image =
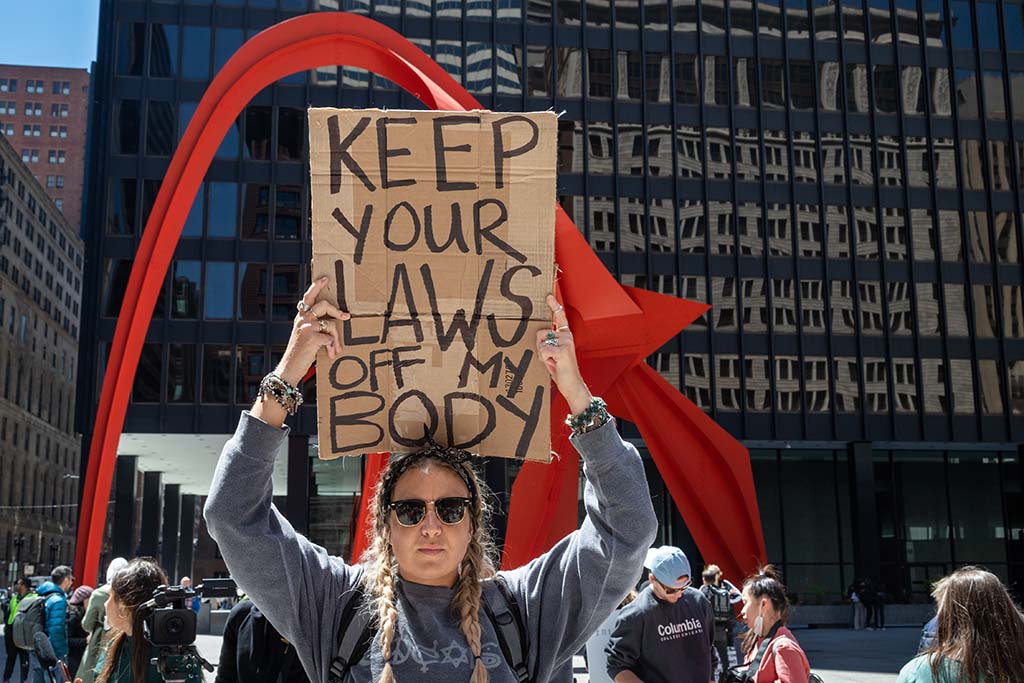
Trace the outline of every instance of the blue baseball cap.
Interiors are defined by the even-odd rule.
[[[689,583],[680,579],[684,576],[690,577],[691,567],[688,559],[685,554],[680,548],[668,545],[649,549],[643,566],[650,570],[659,582],[671,588],[681,588]]]

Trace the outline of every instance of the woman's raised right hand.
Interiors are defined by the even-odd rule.
[[[297,385],[302,379],[313,363],[320,348],[326,347],[329,357],[334,359],[341,350],[340,337],[336,321],[343,321],[350,318],[350,314],[339,310],[327,301],[317,301],[317,297],[329,280],[326,275],[313,282],[303,295],[301,303],[306,310],[299,310],[295,316],[292,333],[283,356],[275,371],[277,375],[290,384]]]

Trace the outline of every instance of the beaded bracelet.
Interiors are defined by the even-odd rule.
[[[593,397],[591,401],[583,411],[576,415],[571,414],[567,416],[565,421],[566,425],[570,427],[574,435],[586,433],[604,425],[610,418],[605,401],[599,397]]]
[[[274,373],[269,373],[262,380],[258,390],[258,397],[261,402],[269,395],[286,410],[289,415],[294,415],[303,402],[303,398],[299,390]]]

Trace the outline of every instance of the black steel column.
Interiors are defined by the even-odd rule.
[[[847,448],[849,471],[852,535],[854,554],[854,576],[862,578],[870,578],[876,580],[881,576],[880,559],[880,534],[877,510],[873,461],[873,451],[870,442],[849,442]]]
[[[308,533],[309,522],[310,464],[309,439],[305,436],[291,434],[288,441],[287,486],[287,494],[285,515],[296,531],[304,535]]]
[[[137,464],[138,456],[119,456],[116,460],[112,548],[114,557],[122,557],[129,558],[134,555],[134,541],[135,499]]]
[[[144,483],[142,505],[141,536],[138,555],[155,557],[159,557],[160,545],[161,517],[162,509],[161,472],[144,472]]]
[[[179,541],[180,507],[181,497],[179,484],[166,484],[164,490],[162,537],[160,563],[169,576],[172,582],[177,582],[178,577],[175,573],[177,566],[177,560]]]
[[[179,541],[178,548],[176,577],[192,576],[192,567],[194,543],[196,527],[196,518],[197,496],[193,494],[181,495],[180,506]],[[193,585],[198,585],[203,577],[194,577]]]

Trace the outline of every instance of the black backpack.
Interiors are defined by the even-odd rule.
[[[9,627],[12,632],[13,641],[16,647],[23,650],[34,650],[35,646],[34,637],[36,633],[45,633],[46,602],[47,598],[42,596],[33,595],[22,598],[18,605],[13,623]]]
[[[482,582],[482,606],[495,631],[498,643],[505,660],[519,683],[533,683],[526,664],[529,645],[524,622],[516,600],[501,576]],[[342,683],[351,669],[358,664],[369,649],[377,632],[377,627],[372,621],[372,615],[363,607],[367,597],[360,583],[342,613],[339,624],[338,652],[331,664],[328,677],[329,683]],[[495,591],[488,590],[488,585],[494,585]]]
[[[711,585],[707,585],[703,587],[705,596],[711,603],[714,618],[716,622],[722,622],[729,621],[735,618],[735,614],[730,603],[730,593],[728,589]]]

